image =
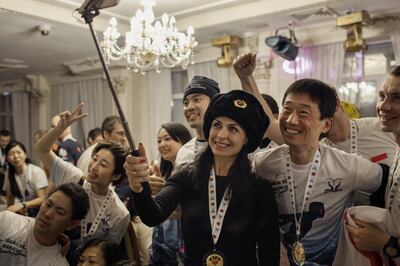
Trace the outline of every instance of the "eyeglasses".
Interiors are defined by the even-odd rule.
[[[113,134],[113,133],[121,137],[125,137],[126,136],[125,131],[121,130],[123,131],[112,131],[111,134]]]

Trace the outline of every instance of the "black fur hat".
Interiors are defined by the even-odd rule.
[[[195,93],[204,94],[210,97],[211,99],[212,97],[220,92],[220,89],[218,84],[215,80],[202,76],[194,76],[187,87],[185,88],[183,100],[187,97],[187,95]]]
[[[259,145],[270,122],[261,105],[257,99],[252,95],[241,90],[233,90],[227,93],[218,94],[213,97],[207,109],[204,117],[203,130],[205,137],[208,141],[211,125],[214,119],[221,116],[226,116],[237,122],[245,131],[248,138],[248,142],[247,144],[249,153],[253,152]]]

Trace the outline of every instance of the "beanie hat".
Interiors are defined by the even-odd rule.
[[[249,153],[253,152],[259,145],[261,140],[262,139],[269,124],[269,120],[257,98],[250,94],[241,90],[233,90],[227,93],[219,94],[213,97],[207,109],[204,117],[203,130],[204,136],[208,141],[211,125],[214,119],[218,117],[223,116],[230,118],[236,122],[245,130],[248,140],[247,144]]]
[[[210,97],[211,99],[212,97],[220,92],[220,89],[218,84],[215,80],[202,76],[194,76],[187,87],[185,88],[183,100],[190,94],[197,93],[206,95]]]

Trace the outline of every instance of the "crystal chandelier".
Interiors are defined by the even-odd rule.
[[[143,0],[139,3],[144,7],[143,12],[141,9],[137,10],[136,15],[132,17],[130,23],[132,31],[126,32],[125,41],[125,47],[119,47],[117,42],[121,34],[117,31],[117,21],[114,17],[110,20],[109,25],[103,34],[103,42],[101,44],[106,62],[110,64],[110,60],[116,61],[126,57],[128,69],[144,74],[148,70],[154,68],[159,73],[160,64],[166,67],[171,68],[179,64],[185,69],[189,63],[193,64],[193,50],[197,45],[194,36],[194,29],[190,26],[187,30],[187,34],[178,31],[174,16],[169,17],[166,13],[163,14],[161,20],[154,23],[155,18],[152,6],[156,5],[155,0]]]

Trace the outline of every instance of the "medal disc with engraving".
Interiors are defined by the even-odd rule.
[[[293,244],[292,249],[292,255],[293,259],[297,265],[303,265],[306,259],[306,256],[304,246],[298,241],[297,241]]]
[[[213,250],[205,255],[203,258],[203,266],[223,266],[224,264],[225,257],[224,257],[223,253],[219,252],[220,251]]]

